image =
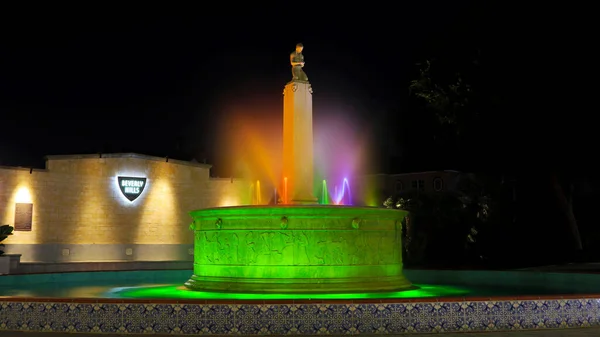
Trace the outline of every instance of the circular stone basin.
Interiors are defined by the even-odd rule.
[[[189,289],[202,291],[280,293],[335,293],[386,292],[403,290],[411,288],[411,284],[403,275],[401,236],[402,232],[402,221],[408,212],[399,210],[363,207],[313,205],[288,206],[249,206],[214,208],[191,211],[193,222],[190,227],[194,232],[194,274],[185,284]]]

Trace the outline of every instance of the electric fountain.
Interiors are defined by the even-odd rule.
[[[190,229],[194,231],[194,274],[185,284],[187,288],[199,291],[281,293],[391,292],[409,289],[413,286],[403,275],[401,235],[404,211],[389,209],[318,204],[313,189],[313,129],[312,88],[304,71],[303,47],[299,44],[290,57],[293,79],[286,84],[283,94],[283,156],[282,199],[280,204],[272,206],[241,206],[203,209],[190,212],[193,219]],[[255,196],[260,186],[258,180],[255,186]],[[348,184],[345,179],[343,189]]]
[[[523,271],[441,270],[406,270],[408,276],[420,286],[414,288],[404,276],[401,250],[401,223],[406,213],[398,210],[346,206],[345,193],[350,188],[346,180],[329,198],[326,180],[321,185],[321,205],[317,205],[313,190],[312,88],[302,69],[304,62],[300,46],[291,56],[293,78],[284,89],[284,167],[280,191],[281,203],[273,206],[260,205],[204,209],[191,212],[195,246],[193,276],[182,286],[190,274],[190,270],[141,270],[113,272],[80,272],[4,275],[0,277],[0,331],[71,332],[114,335],[125,333],[240,335],[382,334],[464,332],[598,326],[600,319],[600,276],[593,274]],[[260,182],[256,181],[250,192],[254,204],[262,204]]]

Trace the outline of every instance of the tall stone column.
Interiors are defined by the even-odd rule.
[[[312,88],[308,81],[293,80],[286,85],[284,91],[283,146],[283,176],[287,181],[287,202],[294,204],[312,204],[317,202],[313,189],[313,133],[312,110]]]

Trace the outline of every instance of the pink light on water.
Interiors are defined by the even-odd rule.
[[[347,178],[344,178],[342,184],[342,188],[338,190],[337,186],[335,186],[333,196],[334,194],[334,203],[337,205],[351,205],[352,203],[351,191],[349,183]]]
[[[361,175],[370,170],[370,165],[376,161],[372,154],[377,152],[371,149],[371,138],[380,135],[372,130],[365,121],[358,118],[354,107],[341,102],[329,100],[328,102],[322,102],[323,106],[320,106],[319,114],[315,114],[314,128],[315,192],[322,194],[322,181],[327,179],[327,186],[330,198],[329,202],[333,204],[350,205],[353,201],[350,189],[349,180]]]

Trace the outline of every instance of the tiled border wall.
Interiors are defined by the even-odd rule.
[[[375,333],[386,334],[446,332],[463,332],[579,327],[598,326],[600,298],[560,298],[562,299],[461,300],[457,301],[381,302],[325,303],[316,302],[270,303],[175,303],[126,301],[57,301],[41,302],[35,299],[9,300],[0,302],[0,330],[118,333],[133,333],[210,334],[214,335],[243,334],[371,334]]]

